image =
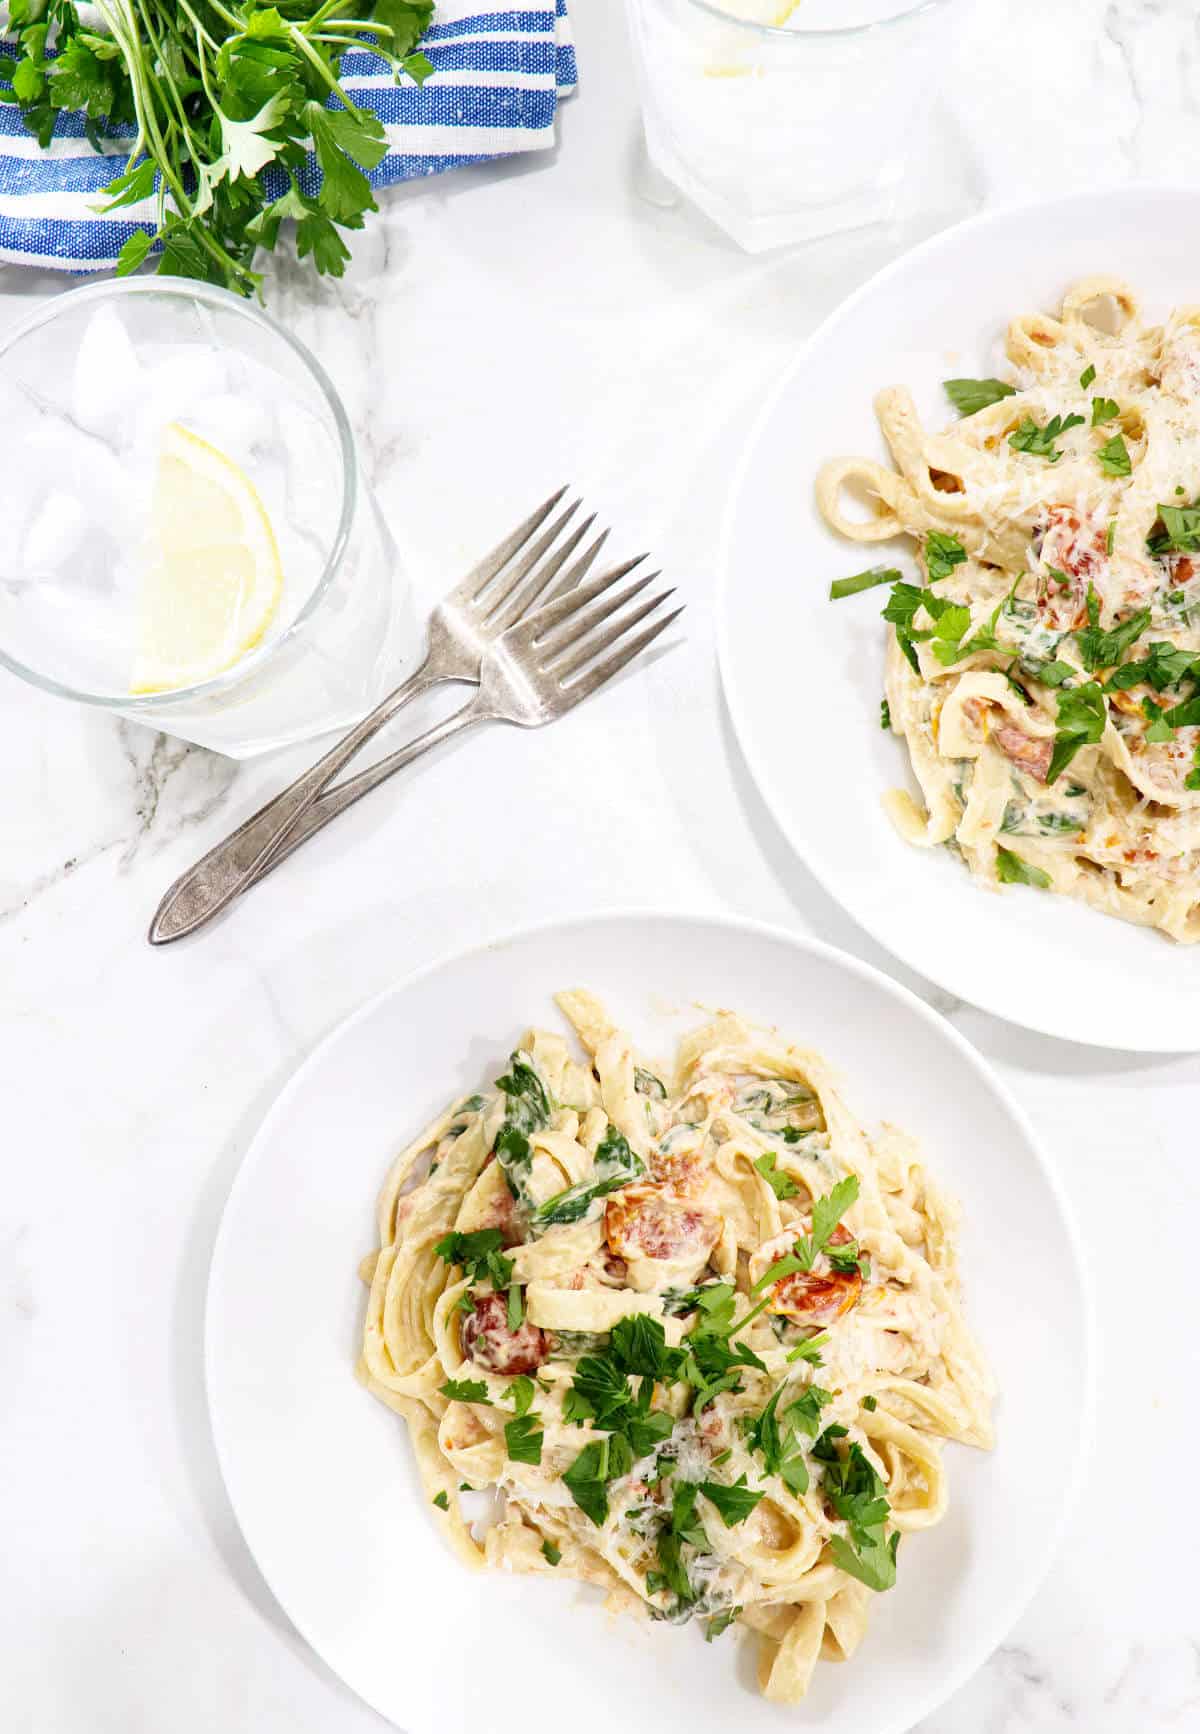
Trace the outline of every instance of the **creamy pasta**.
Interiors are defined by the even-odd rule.
[[[430,1505],[465,1564],[564,1575],[604,1587],[613,1606],[665,1621],[701,1619],[710,1638],[737,1622],[759,1634],[759,1682],[767,1697],[787,1704],[803,1697],[818,1659],[846,1660],[861,1642],[872,1597],[893,1585],[899,1540],[940,1520],[948,1501],[940,1439],[990,1446],[991,1380],[959,1309],[954,1211],[924,1171],[911,1140],[890,1126],[870,1135],[846,1109],[822,1059],[724,1012],[683,1040],[671,1075],[644,1064],[595,998],[577,990],[557,997],[586,1054],[578,1059],[561,1035],[529,1030],[494,1090],[452,1104],[397,1157],[378,1201],[378,1249],[362,1266],[370,1287],[359,1372],[367,1387],[406,1419]],[[477,1495],[493,1488],[502,1496],[482,1523]]]
[[[916,586],[881,568],[834,586],[835,596],[890,580],[885,722],[904,739],[922,799],[895,790],[886,800],[897,827],[914,844],[948,844],[987,882],[1019,881],[1062,893],[1190,944],[1200,933],[1200,307],[1178,308],[1162,325],[1143,321],[1133,289],[1116,278],[1094,276],[1070,287],[1057,315],[1019,315],[1007,329],[1009,378],[946,381],[961,420],[939,433],[924,428],[908,390],[890,386],[874,404],[896,468],[853,457],[827,463],[818,477],[818,502],[831,527],[858,543],[906,535],[917,541],[923,581]],[[869,498],[870,516],[853,515],[852,495]]]

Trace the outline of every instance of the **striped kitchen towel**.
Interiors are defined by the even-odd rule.
[[[407,80],[398,86],[380,59],[362,51],[349,51],[342,61],[342,80],[353,102],[378,114],[388,134],[388,152],[368,177],[376,188],[511,154],[548,148],[554,143],[557,103],[576,87],[576,65],[565,0],[529,0],[517,10],[493,0],[438,0],[434,23],[420,45],[435,69],[420,88]],[[24,128],[16,107],[0,104],[0,260],[80,273],[111,269],[123,243],[135,229],[156,228],[154,198],[104,216],[96,212],[109,182],[126,169],[132,128],[105,140],[105,155],[97,154],[85,137],[83,115],[62,113],[46,151]],[[13,51],[0,40],[0,56]]]

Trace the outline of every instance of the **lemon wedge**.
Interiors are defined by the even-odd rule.
[[[283,584],[279,553],[268,514],[250,479],[228,456],[176,422],[166,428],[155,477],[148,559],[139,597],[132,694],[169,691],[203,682],[231,667],[261,641],[278,609]]]

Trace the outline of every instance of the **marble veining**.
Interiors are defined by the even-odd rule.
[[[366,465],[420,597],[433,598],[551,486],[572,479],[614,527],[614,550],[648,546],[689,600],[686,641],[553,729],[526,737],[498,727],[436,757],[354,810],[208,934],[160,955],[142,937],[168,882],[311,758],[308,748],[245,766],[0,678],[0,1064],[8,1107],[0,1230],[0,1370],[5,1396],[0,1648],[6,1727],[18,1734],[119,1734],[141,1727],[185,1733],[364,1734],[381,1726],[309,1653],[278,1612],[235,1530],[208,1439],[199,1362],[205,1269],[220,1207],[241,1153],[282,1080],[332,1023],[392,979],[448,950],[553,914],[636,902],[743,912],[812,932],[892,972],[962,1029],[996,1065],[1053,1150],[1096,1285],[1101,1420],[1056,1567],[988,1665],[921,1726],[929,1734],[1199,1734],[1200,1602],[1193,1583],[1199,1525],[1186,1476],[1200,1415],[1192,1345],[1174,1327],[1194,1317],[1195,1138],[1200,1062],[1090,1053],[1004,1027],[894,965],[833,904],[788,851],[737,757],[714,676],[711,601],[721,509],[749,418],[791,347],[904,239],[870,232],[780,256],[743,257],[645,174],[626,42],[610,6],[574,0],[582,80],[555,154],[386,192],[340,284],[287,264],[269,270],[268,305],[316,350],[345,398]],[[930,72],[989,201],[1029,198],[1053,186],[1200,176],[1200,13],[1187,0],[983,0]],[[0,276],[4,315],[60,289],[59,280],[9,269]]]

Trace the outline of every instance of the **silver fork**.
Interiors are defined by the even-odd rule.
[[[674,591],[660,591],[624,614],[620,612],[660,574],[654,572],[617,591],[616,586],[645,555],[615,566],[585,585],[579,581],[596,554],[590,547],[536,612],[519,617],[486,646],[479,668],[479,692],[465,707],[374,766],[323,794],[336,769],[326,773],[310,798],[271,831],[270,837],[232,882],[223,854],[263,817],[256,816],[173,884],[160,905],[148,936],[159,945],[195,931],[253,881],[265,875],[348,806],[429,749],[481,721],[500,720],[535,728],[564,715],[621,669],[679,617],[679,608],[636,631]],[[285,793],[285,800],[347,746],[345,741]],[[204,874],[215,860],[219,881],[210,891]],[[353,752],[368,738],[360,724],[346,742],[360,735]],[[337,769],[352,755],[346,751]]]
[[[561,579],[557,575],[594,523],[594,513],[574,528],[558,549],[554,544],[581,502],[569,504],[540,536],[536,535],[566,493],[565,486],[536,509],[438,603],[428,621],[426,654],[420,666],[322,758],[179,877],[165,893],[148,934],[152,943],[164,943],[192,931],[239,894],[297,821],[355,754],[410,701],[439,682],[478,682],[481,656],[488,645],[541,601],[554,600],[586,575],[609,534],[600,533]],[[631,571],[643,554],[623,568]]]

